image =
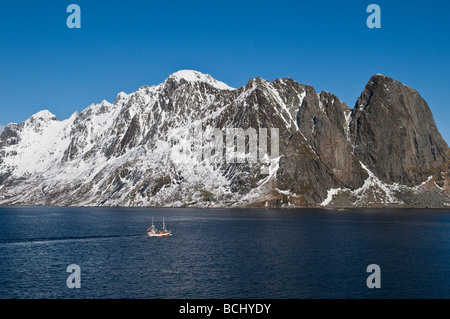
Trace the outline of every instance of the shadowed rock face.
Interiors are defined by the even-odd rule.
[[[326,92],[317,94],[312,87],[308,87],[309,91],[298,112],[297,119],[301,130],[308,142],[318,155],[321,161],[345,187],[354,188],[361,187],[367,177],[367,173],[363,170],[359,162],[352,153],[348,138],[348,120],[351,110],[346,104],[341,101],[335,96]]]
[[[371,78],[357,102],[352,112],[350,126],[350,138],[354,153],[378,178],[387,183],[395,182],[412,186],[422,183],[429,176],[437,173],[448,160],[448,147],[438,131],[429,107],[417,91],[383,75],[376,75]]]
[[[449,149],[437,130],[429,107],[416,91],[386,76],[376,75],[370,79],[353,110],[331,93],[325,92],[317,93],[311,86],[300,84],[289,78],[266,81],[260,78],[252,79],[242,88],[233,89],[207,75],[192,71],[183,71],[171,76],[159,86],[145,86],[130,94],[120,93],[112,104],[105,101],[91,106],[62,123],[48,111],[40,112],[21,124],[9,124],[0,136],[0,205],[86,205],[121,206],[280,207],[329,205],[334,207],[351,206],[447,206],[449,195],[448,177]],[[201,127],[205,138],[212,137],[211,127],[225,133],[230,128],[279,130],[279,157],[269,163],[269,175],[261,172],[262,163],[230,163],[224,160],[213,165],[204,158],[173,152],[173,141],[190,135],[194,127]],[[272,143],[268,135],[268,153]]]

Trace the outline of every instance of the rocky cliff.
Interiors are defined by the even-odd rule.
[[[384,75],[374,75],[367,83],[353,110],[331,93],[315,91],[313,87],[300,84],[287,77],[270,82],[260,78],[252,79],[243,87],[234,89],[206,74],[184,70],[173,74],[163,83],[151,87],[145,86],[131,94],[119,93],[113,103],[105,101],[74,114],[68,119],[60,121],[48,111],[41,111],[22,123],[7,125],[0,137],[0,205],[162,206],[183,207],[307,207],[316,206],[341,207],[365,206],[426,207],[446,207],[450,205],[449,186],[449,148],[438,132],[428,105],[416,91]],[[227,141],[227,134],[240,129],[247,134],[242,139],[246,149],[240,154],[233,138]],[[237,157],[230,158],[227,152],[230,141]],[[257,149],[253,159],[247,155]]]

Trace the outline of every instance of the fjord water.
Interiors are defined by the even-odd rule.
[[[0,298],[276,298],[450,298],[450,210],[363,209],[339,210],[303,209],[299,210],[257,210],[229,209],[225,210],[109,208],[5,207],[0,207]],[[165,238],[148,238],[144,232],[151,224],[153,216],[157,227],[161,227],[163,217],[173,236]],[[375,263],[381,267],[381,288],[369,289],[366,284],[367,276],[366,267]],[[71,263],[79,265],[81,272],[81,288],[69,289],[65,283],[69,274],[66,270]]]

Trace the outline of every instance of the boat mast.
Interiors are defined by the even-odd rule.
[[[163,230],[165,230],[165,221],[163,216]]]

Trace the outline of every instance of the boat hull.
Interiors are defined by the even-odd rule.
[[[159,233],[146,232],[148,233],[146,234],[150,237],[163,237],[172,236],[171,231],[167,231],[169,232]]]

